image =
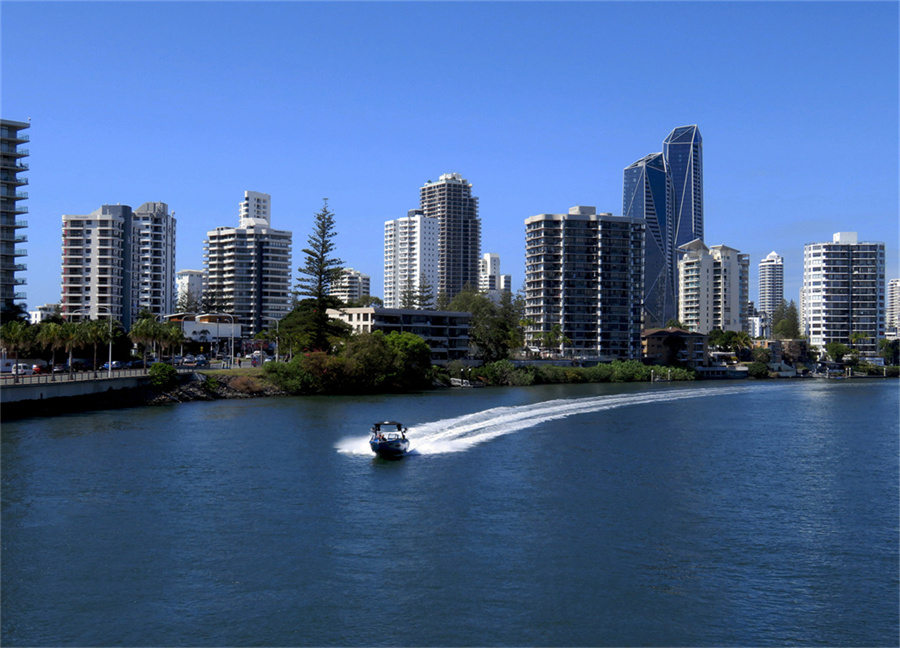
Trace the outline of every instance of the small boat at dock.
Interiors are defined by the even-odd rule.
[[[376,455],[382,458],[399,458],[406,454],[409,448],[409,441],[405,435],[406,430],[401,423],[393,421],[374,422],[371,432],[369,443],[372,450]]]

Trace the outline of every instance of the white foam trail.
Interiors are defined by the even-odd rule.
[[[453,418],[424,423],[409,428],[408,435],[411,441],[410,452],[414,454],[436,454],[465,451],[475,445],[549,421],[576,415],[635,405],[641,405],[718,395],[734,394],[748,391],[749,387],[728,387],[724,388],[700,388],[553,400],[519,406],[509,406],[493,408]],[[342,439],[336,446],[339,452],[351,454],[371,454],[367,436]]]

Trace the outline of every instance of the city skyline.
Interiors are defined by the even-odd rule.
[[[304,241],[324,196],[336,214],[338,256],[382,286],[383,223],[404,216],[417,200],[416,187],[455,172],[474,184],[482,227],[481,253],[498,253],[516,291],[524,281],[525,218],[581,203],[621,216],[623,168],[658,148],[662,135],[685,124],[696,124],[704,136],[704,243],[730,246],[750,256],[750,298],[756,300],[757,264],[773,249],[785,258],[785,299],[799,301],[805,244],[828,241],[835,231],[857,231],[861,240],[886,243],[886,279],[898,276],[898,7],[896,3],[452,3],[12,3],[2,4],[3,119],[30,122],[29,183],[25,302],[30,310],[60,300],[61,215],[89,213],[102,205],[144,200],[165,202],[178,218],[176,270],[200,269],[205,232],[234,223],[234,198],[247,190],[270,193],[278,226]],[[673,37],[689,26],[698,36],[689,52]],[[420,24],[441,25],[426,39],[408,38]],[[234,39],[248,24],[260,35]],[[674,48],[665,57],[649,44]]]

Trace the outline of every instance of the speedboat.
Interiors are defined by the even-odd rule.
[[[372,428],[369,443],[372,450],[376,455],[382,458],[400,458],[408,452],[409,442],[405,435],[406,430],[401,423],[394,421],[375,422]]]

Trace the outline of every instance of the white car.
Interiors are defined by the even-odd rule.
[[[32,366],[22,363],[17,364],[13,364],[10,371],[12,374],[25,375],[33,375],[34,371]]]

